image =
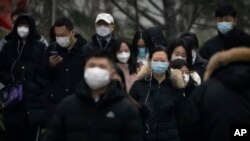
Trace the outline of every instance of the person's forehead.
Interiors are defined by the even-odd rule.
[[[228,15],[227,16],[217,17],[215,18],[220,19],[234,19],[235,17]]]
[[[182,46],[177,46],[174,50],[174,52],[185,52],[185,48]]]
[[[57,34],[70,33],[70,31],[65,27],[67,26],[55,26],[54,29],[55,33]]]
[[[109,65],[109,62],[107,58],[103,58],[94,57],[90,58],[87,62],[87,64],[96,64]]]
[[[157,51],[159,52],[155,52],[152,57],[153,58],[158,58],[158,57],[162,58],[162,57],[166,58],[167,56],[167,54],[166,53],[162,51]]]

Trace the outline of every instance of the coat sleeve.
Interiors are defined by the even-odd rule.
[[[65,141],[66,139],[64,131],[64,123],[63,116],[58,113],[60,112],[57,112],[53,117],[50,123],[45,132],[45,134],[43,140],[44,141]]]
[[[137,93],[138,89],[137,91],[138,87],[138,81],[135,81],[131,88],[129,92],[129,95],[138,102],[138,95]]]
[[[206,88],[205,87],[205,83],[204,83],[193,92],[190,97],[183,101],[179,107],[178,116],[178,122],[180,130],[180,135],[183,141],[197,141],[201,139],[202,135],[200,132],[201,131],[203,115],[203,97],[205,93],[204,93]]]
[[[143,132],[142,121],[138,112],[131,106],[130,106],[127,111],[126,117],[127,117],[125,121],[124,126],[125,126],[123,131],[123,135],[122,139],[125,141],[143,141]]]
[[[10,72],[10,70],[7,70],[7,61],[9,61],[8,56],[9,53],[8,53],[7,49],[10,48],[9,43],[5,43],[7,44],[4,44],[2,51],[0,53],[0,82],[5,85],[9,84],[11,82],[12,78]]]

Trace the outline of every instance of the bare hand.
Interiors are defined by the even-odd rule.
[[[50,66],[54,67],[61,62],[62,62],[63,58],[62,57],[57,55],[54,55],[49,57],[49,62]]]

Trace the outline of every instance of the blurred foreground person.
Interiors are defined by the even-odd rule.
[[[250,124],[250,86],[249,88],[250,80],[250,48],[233,48],[233,49],[226,51],[218,53],[211,58],[208,64],[206,72],[204,77],[206,82],[196,89],[190,97],[186,99],[181,107],[179,119],[180,119],[181,135],[184,141],[229,141],[230,134],[230,126],[237,124]]]
[[[77,86],[75,94],[63,100],[61,104],[59,105],[57,110],[46,133],[44,141],[119,141],[143,141],[143,130],[140,117],[136,109],[125,96],[124,90],[119,81],[113,81],[114,77],[113,76],[116,72],[115,64],[109,56],[109,54],[102,52],[96,52],[86,60],[84,75],[84,80]]]

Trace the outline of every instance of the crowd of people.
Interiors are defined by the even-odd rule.
[[[202,141],[229,141],[230,134],[229,130],[231,125],[238,124],[250,124],[250,35],[239,29],[237,25],[237,14],[233,6],[227,4],[218,6],[215,12],[215,19],[217,24],[218,34],[207,41],[200,48],[197,34],[187,31],[183,32],[180,36],[168,44],[159,28],[155,27],[142,31],[136,31],[131,42],[123,37],[116,37],[114,33],[115,27],[115,21],[112,15],[108,13],[98,13],[94,25],[96,31],[89,42],[74,29],[72,21],[67,17],[58,18],[51,28],[49,42],[37,31],[34,17],[25,10],[17,10],[12,13],[11,17],[13,24],[13,30],[0,40],[0,81],[3,86],[0,93],[0,140],[7,141],[86,141]]]

